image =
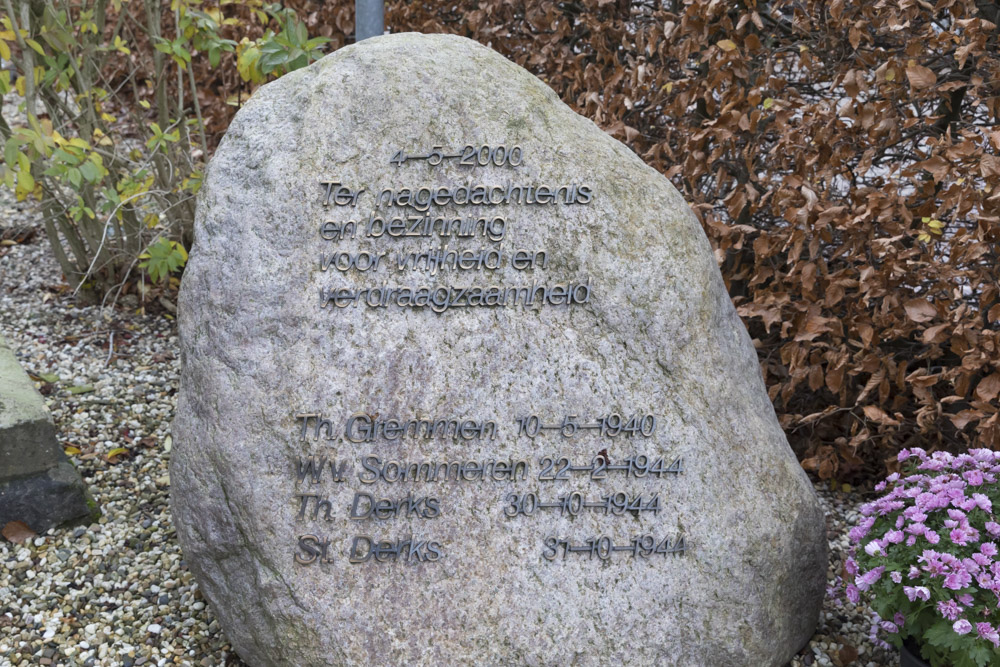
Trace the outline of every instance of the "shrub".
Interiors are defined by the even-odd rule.
[[[12,87],[23,97],[28,126],[0,125],[5,143],[2,179],[21,198],[34,197],[42,202],[46,232],[62,271],[75,290],[97,297],[114,297],[127,290],[134,269],[145,270],[155,283],[182,269],[191,240],[194,204],[210,144],[202,111],[204,92],[198,85],[194,66],[218,68],[238,44],[223,35],[223,28],[240,23],[238,18],[224,16],[219,6],[195,0],[175,0],[168,6],[158,0],[124,3],[119,0],[90,0],[74,3],[23,2],[16,14],[9,0],[4,0],[7,10],[0,39],[0,55],[17,64],[17,79],[0,78],[0,88],[5,94]],[[268,31],[254,46],[265,54],[255,66],[258,81],[302,66],[319,56],[320,40],[309,40],[302,23],[276,5],[242,3],[250,21],[275,22],[280,32]]]

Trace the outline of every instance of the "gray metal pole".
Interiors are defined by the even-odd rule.
[[[384,31],[384,0],[355,0],[356,18],[356,41],[361,41],[370,37],[383,35]]]

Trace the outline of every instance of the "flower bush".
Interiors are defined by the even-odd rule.
[[[939,451],[929,455],[923,449],[902,450],[898,457],[904,473],[894,473],[874,488],[885,495],[861,507],[862,520],[850,531],[851,553],[844,567],[848,575],[847,598],[856,603],[865,596],[876,614],[872,632],[885,635],[897,647],[910,636],[933,667],[982,667],[1000,664],[1000,568],[997,543],[1000,538],[1000,526],[992,511],[1000,496],[1000,453],[980,448],[958,456]]]

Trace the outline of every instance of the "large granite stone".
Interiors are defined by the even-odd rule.
[[[55,426],[43,400],[2,336],[0,334],[0,528],[12,521],[22,521],[39,534],[55,526],[96,518],[100,513],[79,474],[66,457],[56,438]]]
[[[750,339],[733,309],[704,233],[671,183],[590,122],[571,111],[538,79],[486,48],[459,37],[403,34],[365,40],[261,88],[236,117],[210,166],[198,207],[195,244],[185,273],[179,311],[183,366],[171,473],[174,516],[185,556],[237,651],[250,665],[625,664],[758,667],[784,664],[813,634],[824,589],[826,550],[822,511],[774,416]],[[505,216],[503,240],[366,236],[368,218],[383,188],[458,187],[468,184],[568,187],[559,196],[577,204],[457,206],[444,195],[432,211]],[[350,290],[402,286],[521,286],[576,284],[571,305],[412,307],[396,292],[382,308],[383,291],[364,293],[375,305],[350,305]],[[398,272],[392,254],[437,248],[545,251],[546,267]],[[375,481],[362,463],[485,461],[526,461],[528,478],[514,480],[496,463],[483,480],[474,465],[452,471],[473,481]],[[549,427],[574,414],[586,425],[609,413],[656,416],[653,436],[543,430],[534,438],[519,432],[515,419],[536,414]],[[440,418],[496,422],[496,438],[469,425],[463,436],[403,437],[392,422],[368,443],[363,426],[370,421]],[[436,145],[461,154],[464,145],[521,146],[521,166],[463,167],[459,156],[389,162],[397,151],[424,156]],[[336,251],[391,252],[376,271],[321,269],[319,255]],[[574,513],[553,506],[507,518],[510,493],[554,503],[577,491],[591,506]],[[593,479],[606,460],[616,467],[639,455],[683,462],[683,471],[637,476],[617,467]],[[659,499],[660,512],[634,508],[620,516],[600,510],[603,497],[619,493]],[[327,457],[320,482],[296,474],[302,456]],[[566,480],[541,481],[545,457],[569,459]],[[371,509],[362,493],[398,502],[381,506],[383,518],[350,519]],[[683,536],[686,553],[648,553],[642,535],[676,551]],[[340,238],[337,223],[364,220],[361,232]],[[328,180],[366,191],[358,197],[321,185]],[[582,545],[605,535],[596,555]]]

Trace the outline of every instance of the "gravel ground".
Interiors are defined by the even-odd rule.
[[[53,414],[63,446],[79,449],[72,457],[105,514],[93,525],[50,531],[19,546],[0,538],[0,665],[243,665],[232,651],[183,560],[170,517],[168,462],[170,450],[169,424],[174,414],[179,366],[175,323],[168,317],[77,307],[63,282],[40,225],[40,214],[32,204],[14,202],[11,193],[0,187],[0,238],[11,228],[35,229],[30,241],[0,247],[0,327],[28,373],[58,375],[59,382],[37,382]],[[867,609],[828,597],[816,635],[790,665],[858,665],[886,667],[898,665],[897,653],[874,647],[868,637]],[[831,555],[828,577],[832,585],[846,555],[848,530],[857,520],[858,494],[836,492],[823,485],[816,486],[826,513]],[[128,453],[107,458],[120,447]]]

